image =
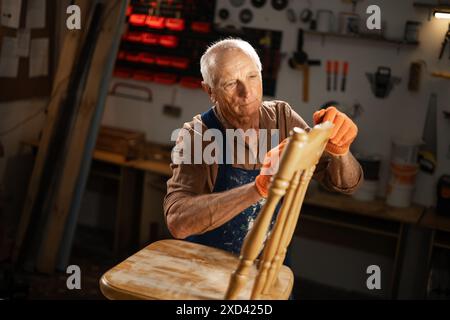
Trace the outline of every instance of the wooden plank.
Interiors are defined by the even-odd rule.
[[[122,22],[125,18],[125,8],[127,4],[126,0],[105,1],[101,24],[101,29],[95,49],[81,102],[68,144],[66,156],[54,201],[52,205],[44,239],[42,243],[36,266],[39,271],[49,273],[54,271],[60,243],[72,203],[73,196],[79,175],[85,147],[92,123],[93,118],[97,107],[103,107],[97,105],[103,82],[109,81],[110,75],[106,72],[107,64],[111,58],[116,53],[122,29]]]
[[[321,207],[328,208],[360,215],[362,215],[401,222],[414,224],[418,223],[425,208],[415,205],[405,208],[396,208],[386,205],[384,199],[378,199],[374,201],[366,202],[360,201],[355,199],[350,196],[326,192],[318,190],[308,190],[304,203]]]
[[[69,82],[81,44],[82,37],[84,32],[71,32],[66,34],[60,55],[56,74],[54,80],[52,92],[47,110],[47,118],[42,131],[42,136],[40,141],[40,145],[33,170],[28,187],[27,195],[25,201],[21,217],[16,234],[16,240],[13,247],[12,256],[13,262],[17,262],[29,225],[36,203],[36,199],[39,192],[45,164],[48,156],[50,143],[54,134],[57,122],[57,118],[60,111],[60,107],[67,93]],[[90,1],[86,0],[77,0],[76,4],[80,6],[82,14],[82,19],[86,18],[86,15],[90,6]]]

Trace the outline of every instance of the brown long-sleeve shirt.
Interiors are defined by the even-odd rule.
[[[171,163],[173,175],[167,184],[167,192],[164,202],[164,210],[166,217],[183,206],[183,202],[193,197],[212,193],[218,172],[218,164],[177,164]],[[325,152],[316,167],[313,178],[320,182],[327,189],[349,194],[355,190],[362,180],[363,176],[361,167],[350,153],[342,157],[333,157]],[[285,101],[264,101],[260,109],[260,119],[259,123],[260,129],[267,129],[268,141],[270,141],[270,129],[279,129],[279,142],[288,137],[291,129],[298,126],[306,131],[311,130],[307,124]],[[192,121],[184,124],[183,128],[189,132],[193,147],[195,138],[201,138],[202,133],[208,128],[203,123],[200,115],[196,115]],[[232,166],[248,170],[261,168],[261,163],[254,164],[246,163],[244,164],[234,164]],[[221,115],[218,109],[214,108],[217,117],[225,129],[232,128]],[[210,142],[206,141],[201,143],[204,149]],[[175,150],[182,142],[179,136]],[[250,152],[247,144],[245,151]],[[203,128],[199,133],[197,128]]]

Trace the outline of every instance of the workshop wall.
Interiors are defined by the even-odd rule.
[[[351,113],[354,104],[359,103],[363,109],[362,114],[355,119],[359,128],[359,135],[353,146],[353,151],[364,154],[379,154],[384,160],[381,175],[382,180],[380,194],[384,194],[384,187],[388,172],[388,165],[391,138],[406,135],[412,139],[421,137],[430,93],[437,92],[439,109],[449,108],[444,103],[449,100],[448,83],[444,80],[429,76],[432,71],[449,70],[449,59],[437,59],[443,36],[448,28],[446,20],[428,19],[428,10],[413,8],[413,0],[393,1],[359,1],[355,11],[363,18],[369,16],[364,12],[368,5],[377,4],[380,8],[386,38],[402,39],[406,20],[422,21],[419,33],[419,46],[398,46],[394,44],[360,40],[317,36],[306,34],[304,49],[312,59],[320,59],[323,65],[310,67],[310,101],[306,103],[302,102],[302,75],[299,71],[289,68],[287,61],[296,49],[298,28],[309,28],[305,23],[290,23],[286,18],[286,11],[275,11],[268,3],[260,9],[253,8],[254,15],[252,21],[245,25],[240,22],[238,16],[241,8],[250,8],[251,4],[245,4],[239,8],[234,8],[228,0],[218,0],[216,7],[216,22],[223,27],[229,25],[271,29],[283,32],[282,45],[283,58],[281,62],[275,98],[287,101],[310,125],[312,121],[312,113],[327,101],[337,101],[344,110]],[[107,124],[127,127],[145,131],[149,140],[162,143],[170,143],[170,137],[173,130],[180,127],[194,115],[204,111],[209,105],[208,97],[200,90],[185,89],[179,86],[169,86],[114,78],[112,84],[125,82],[148,87],[153,93],[153,101],[149,102],[109,96],[103,122]],[[365,72],[374,73],[379,65],[391,67],[392,75],[400,77],[401,81],[386,99],[376,98],[372,93]],[[326,91],[326,60],[349,61],[349,70],[346,92]],[[439,157],[437,175],[450,165],[450,159],[446,158],[450,142],[449,126],[439,110],[438,116],[439,148]],[[407,89],[410,62],[424,59],[427,70],[422,72],[420,91],[413,93]],[[337,18],[338,12],[351,11],[351,5],[338,1],[318,1],[311,1],[311,8],[314,12],[319,9],[331,9]],[[167,104],[178,105],[181,109],[181,116],[176,118],[163,114],[163,107]],[[308,1],[291,1],[290,6],[297,13],[308,6]],[[218,17],[218,11],[222,8],[227,8],[231,14],[225,22]]]
[[[292,23],[286,18],[286,10],[276,11],[267,3],[261,8],[253,8],[247,0],[241,8],[234,8],[228,0],[217,0],[215,21],[222,27],[229,25],[261,28],[282,31],[282,57],[275,98],[287,101],[308,123],[312,125],[312,113],[327,101],[338,101],[344,111],[352,113],[354,104],[359,103],[363,111],[354,119],[360,129],[352,151],[367,155],[377,154],[382,157],[381,182],[379,194],[383,195],[385,191],[392,138],[403,136],[413,139],[421,137],[430,94],[436,92],[438,100],[438,164],[435,177],[441,176],[450,166],[449,150],[450,140],[450,121],[442,118],[442,110],[449,109],[450,94],[448,81],[430,76],[431,71],[449,71],[450,60],[445,57],[441,60],[437,58],[444,35],[448,27],[448,20],[428,19],[428,10],[413,7],[413,0],[391,1],[385,0],[357,2],[356,12],[363,19],[370,16],[364,12],[369,5],[374,4],[380,6],[384,34],[386,38],[403,39],[406,20],[420,21],[419,46],[409,46],[362,40],[327,37],[305,34],[304,48],[311,59],[320,59],[323,65],[310,67],[310,102],[302,103],[302,74],[288,66],[288,59],[297,48],[297,34],[300,27],[308,30],[309,26],[299,21]],[[146,132],[147,139],[160,143],[169,144],[172,131],[208,108],[210,104],[207,95],[200,90],[113,78],[111,87],[118,83],[126,83],[147,87],[153,94],[152,101],[139,100],[109,95],[103,120],[104,124],[126,127]],[[387,275],[391,272],[392,262],[384,257],[309,240],[300,242],[294,240],[294,251],[299,252],[295,260],[301,275],[317,281],[356,291],[368,291],[364,286],[366,275],[364,266],[377,263]],[[400,84],[396,85],[390,95],[383,99],[376,98],[372,92],[365,72],[374,73],[379,66],[391,67],[392,75],[402,78]],[[349,61],[346,92],[326,91],[326,60]],[[339,12],[351,12],[351,4],[336,0],[299,1],[290,1],[289,6],[298,14],[308,6],[315,12],[319,9],[331,9],[337,18]],[[417,60],[424,60],[427,68],[422,72],[419,92],[408,92],[409,63]],[[253,20],[245,25],[239,21],[239,11],[244,8],[252,8]],[[165,104],[178,105],[181,109],[181,117],[173,117],[162,112]],[[221,20],[217,14],[222,7],[228,9],[230,13],[228,20]],[[333,270],[330,270],[330,260],[310,260],[310,256],[333,257]],[[332,271],[340,270],[343,277],[335,277]],[[389,278],[385,277],[383,285],[386,289]]]

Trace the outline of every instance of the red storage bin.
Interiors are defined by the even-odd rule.
[[[190,77],[186,76],[180,79],[180,85],[187,88],[196,89],[202,88],[201,81],[202,83],[202,79],[194,77]]]
[[[195,32],[204,33],[209,33],[211,30],[211,24],[207,22],[192,22],[191,25],[191,30]]]
[[[143,33],[141,40],[142,43],[149,45],[156,45],[160,42],[159,41],[160,36],[156,34],[148,33]]]
[[[154,81],[158,83],[165,84],[175,84],[177,81],[177,76],[172,74],[162,73],[157,73],[156,75],[155,73]]]
[[[133,79],[137,80],[150,81],[154,81],[154,73],[146,71],[136,71],[133,75]]]
[[[142,37],[142,33],[140,32],[127,32],[129,33],[125,34],[124,39],[131,42],[141,42]]]
[[[189,66],[189,59],[187,58],[177,58],[173,57],[175,58],[171,58],[171,66],[180,69],[187,69]]]
[[[140,62],[140,54],[138,53],[127,53],[126,56],[126,60],[132,62]]]
[[[185,24],[184,19],[174,18],[167,18],[165,22],[165,27],[170,30],[175,31],[183,31],[185,27]]]
[[[132,25],[137,26],[145,26],[147,18],[147,15],[145,14],[131,14],[129,19],[129,23]]]
[[[178,44],[179,40],[177,36],[169,35],[161,35],[159,41],[160,45],[169,48],[174,48],[178,46]]]
[[[132,76],[132,71],[128,69],[122,68],[116,68],[113,72],[113,76],[116,77],[124,78],[128,78]]]
[[[170,57],[162,56],[157,56],[156,59],[156,64],[160,66],[167,67],[171,66],[171,61],[172,61]]]
[[[156,58],[155,55],[148,53],[141,53],[140,56],[140,62],[148,64],[154,64],[156,62]]]
[[[145,23],[148,27],[156,29],[163,29],[165,26],[165,19],[164,17],[156,16],[147,16]]]
[[[125,51],[119,51],[117,57],[118,60],[125,60],[126,58],[127,52]]]

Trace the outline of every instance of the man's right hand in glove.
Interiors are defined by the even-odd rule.
[[[282,152],[288,141],[288,137],[287,139],[283,140],[279,145],[269,151],[265,156],[261,170],[260,174],[256,177],[255,182],[255,186],[261,196],[265,198],[268,196],[268,192],[270,185],[272,176],[278,171],[279,161],[280,161]]]

